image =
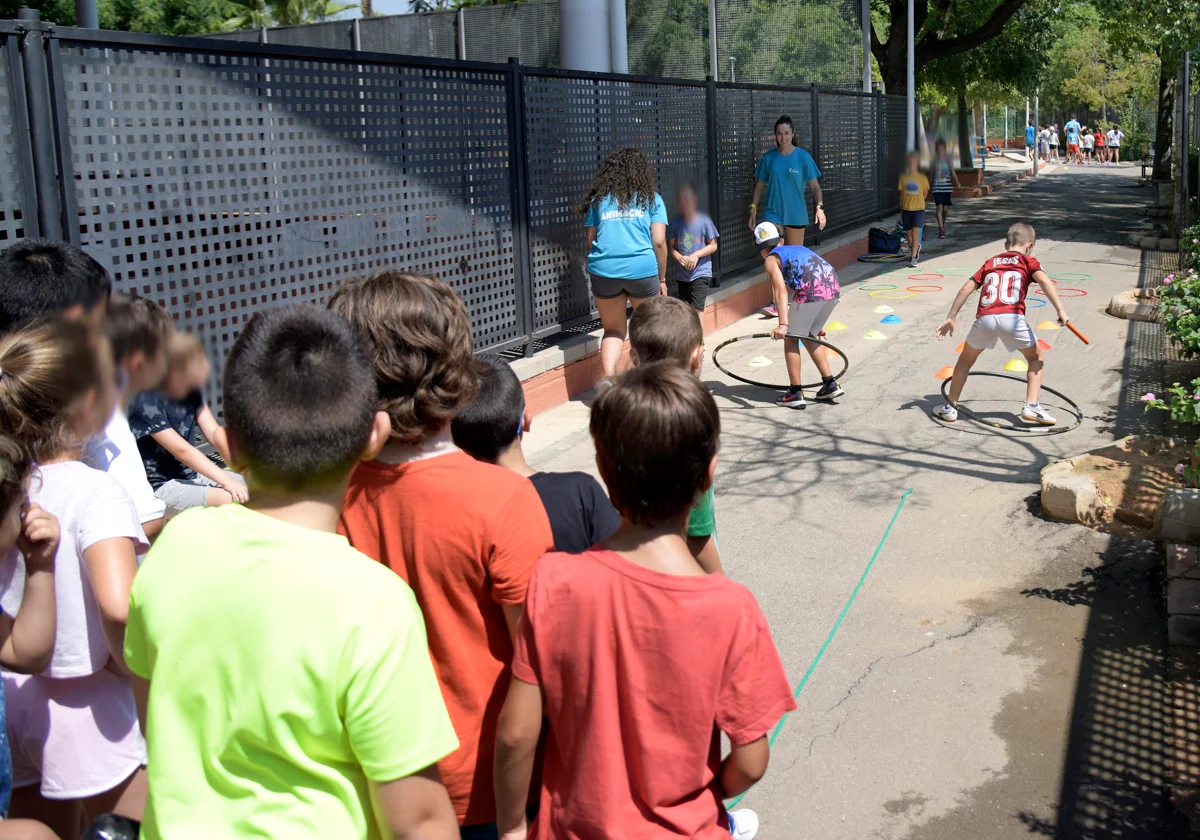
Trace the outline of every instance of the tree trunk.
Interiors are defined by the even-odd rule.
[[[361,0],[361,14],[363,18],[369,18],[374,16],[372,0]]]
[[[1176,93],[1176,73],[1160,60],[1160,74],[1157,121],[1155,140],[1155,152],[1152,174],[1153,181],[1170,181],[1173,159],[1174,117]]]
[[[971,147],[970,131],[968,121],[968,104],[966,98],[965,91],[959,91],[957,98],[958,120],[958,137],[961,169],[973,169],[973,155]]]

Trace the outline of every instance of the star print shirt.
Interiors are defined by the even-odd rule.
[[[143,461],[147,478],[154,489],[171,480],[191,480],[196,478],[196,472],[180,462],[153,439],[152,434],[168,429],[173,429],[189,443],[194,445],[197,427],[196,414],[205,403],[202,394],[198,389],[182,400],[173,400],[156,391],[144,392],[135,398],[129,410],[129,423]]]

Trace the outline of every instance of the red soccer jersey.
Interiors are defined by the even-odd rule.
[[[1015,251],[1009,251],[987,260],[971,279],[981,291],[977,316],[1007,314],[1025,314],[1025,299],[1032,282],[1033,274],[1043,269],[1038,260]]]

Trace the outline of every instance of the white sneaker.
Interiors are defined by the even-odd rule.
[[[959,416],[956,407],[948,403],[940,407],[934,409],[932,413],[936,417],[946,422],[955,422]]]
[[[756,837],[759,826],[759,816],[751,809],[740,809],[728,813],[731,834],[734,840],[752,840]]]
[[[1052,416],[1039,404],[1035,405],[1025,404],[1020,417],[1025,421],[1046,426],[1052,426],[1056,424],[1056,419]]]

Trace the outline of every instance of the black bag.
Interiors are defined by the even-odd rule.
[[[895,254],[901,250],[901,241],[899,237],[888,231],[878,228],[870,228],[868,236],[869,253]]]
[[[140,829],[140,823],[125,817],[110,813],[101,815],[90,827],[83,836],[83,840],[138,840]]]

